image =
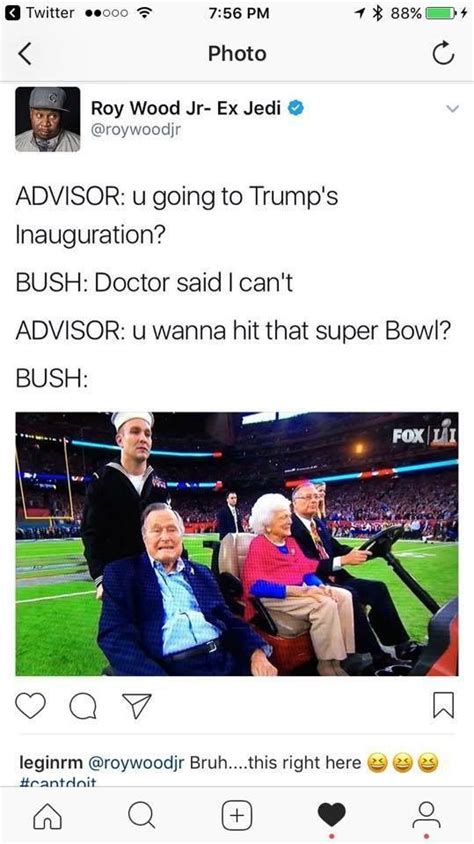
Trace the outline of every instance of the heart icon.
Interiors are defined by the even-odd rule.
[[[32,719],[38,715],[44,708],[46,704],[46,700],[43,694],[39,693],[27,694],[29,693],[19,693],[15,700],[15,704],[19,711],[28,718]]]
[[[318,814],[322,820],[330,826],[333,827],[343,819],[346,813],[346,810],[344,805],[340,803],[331,804],[327,803],[322,803],[318,808]]]

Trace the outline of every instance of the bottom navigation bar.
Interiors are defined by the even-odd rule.
[[[66,788],[3,788],[3,841],[126,841],[145,840],[208,842],[241,838],[247,841],[301,842],[399,842],[434,841],[455,843],[472,841],[471,789],[424,787],[325,788],[297,787],[247,788],[218,787]]]

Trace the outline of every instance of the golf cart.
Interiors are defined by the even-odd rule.
[[[371,560],[382,557],[418,600],[433,614],[428,626],[428,642],[411,672],[411,676],[452,676],[458,674],[458,599],[454,598],[441,607],[402,565],[392,552],[392,547],[402,536],[404,531],[402,526],[393,526],[379,532],[362,544],[359,549],[371,552]]]
[[[428,641],[411,672],[410,676],[453,676],[457,674],[458,654],[458,601],[454,598],[441,607],[402,565],[392,552],[392,546],[403,536],[403,526],[393,526],[378,532],[359,547],[371,552],[371,559],[383,558],[395,573],[418,599],[433,615],[428,626]],[[253,623],[262,637],[273,647],[273,660],[282,674],[311,671],[311,662],[314,668],[314,655],[308,631],[310,626],[305,622],[298,621],[283,613],[269,613],[258,598],[252,598],[255,608]],[[204,545],[213,549],[211,569],[216,576],[229,607],[238,615],[243,615],[241,573],[246,556],[253,534],[227,534],[221,543],[207,540]]]

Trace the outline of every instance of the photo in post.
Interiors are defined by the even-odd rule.
[[[147,411],[122,411],[110,413],[17,413],[16,435],[17,676],[244,676],[453,676],[457,675],[458,515],[458,418],[456,413],[166,413]]]

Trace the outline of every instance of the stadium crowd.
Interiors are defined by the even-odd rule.
[[[446,532],[441,529],[444,524],[451,528],[458,518],[457,482],[456,473],[450,469],[413,476],[398,476],[330,484],[327,489],[327,518],[333,530],[339,535],[362,535],[391,524],[410,524],[415,520],[421,520],[421,532],[429,525],[436,528],[439,535],[446,539]],[[216,513],[225,497],[224,492],[185,492],[173,489],[171,496],[173,506],[180,512],[188,532],[211,532],[215,527]],[[44,519],[49,515],[56,521],[71,516],[69,496],[65,489],[30,489],[26,484],[28,491],[26,498],[27,511],[42,511]],[[255,485],[255,493],[239,495],[239,507],[244,527],[248,530],[248,522],[251,509],[262,489]],[[85,484],[74,484],[73,499],[73,523],[79,523],[82,518],[84,504]],[[17,496],[18,522],[22,521],[22,500]],[[276,487],[276,490],[290,497],[290,491]],[[55,526],[57,530],[67,527],[67,522]]]
[[[180,458],[152,456],[151,463],[168,482],[220,481],[215,491],[171,489],[172,502],[182,515],[188,532],[214,530],[217,512],[228,489],[238,491],[240,515],[246,530],[251,509],[257,497],[268,490],[290,496],[284,482],[297,478],[375,469],[433,458],[434,452],[428,445],[393,443],[393,429],[413,426],[413,415],[401,414],[308,414],[258,424],[243,425],[239,414],[159,414],[152,447],[164,450],[222,452],[222,458]],[[106,462],[119,460],[119,452],[73,445],[72,440],[111,443],[109,414],[19,414],[17,447],[27,514],[53,518],[59,531],[61,518],[78,522],[82,519],[86,487],[94,472]],[[457,474],[453,469],[329,484],[327,492],[328,519],[333,529],[341,534],[353,532],[366,533],[387,524],[421,522],[420,530],[457,522]],[[441,414],[419,415],[419,422],[433,430],[440,425]],[[67,456],[72,492],[73,514],[66,482],[66,469],[63,436],[68,435]],[[18,522],[24,514],[19,489],[17,499]],[[190,420],[194,431],[193,438],[188,437]],[[54,476],[45,479],[37,474]]]
[[[153,448],[164,451],[220,453],[222,457],[186,458],[154,456],[152,461],[169,481],[231,480],[242,489],[249,485],[249,465],[253,476],[267,482],[266,486],[281,485],[283,479],[371,470],[434,459],[440,452],[429,444],[393,442],[393,431],[414,425],[413,414],[308,414],[256,425],[241,425],[239,414],[207,414],[211,417],[225,417],[226,424],[219,427],[211,418],[214,434],[204,431],[206,414],[162,414],[158,416]],[[73,414],[45,423],[44,415],[20,415],[18,422],[17,445],[21,469],[32,472],[65,474],[63,434],[67,432],[68,441],[67,450],[70,476],[88,477],[107,460],[119,460],[119,452],[78,446],[76,441],[113,444],[110,439],[110,422],[105,414]],[[419,422],[432,432],[440,427],[440,414],[419,415]],[[186,417],[190,418],[193,434],[186,430]],[[457,447],[449,448],[449,456],[457,457]],[[35,440],[33,431],[45,438]],[[453,415],[453,424],[456,430],[457,421]]]

